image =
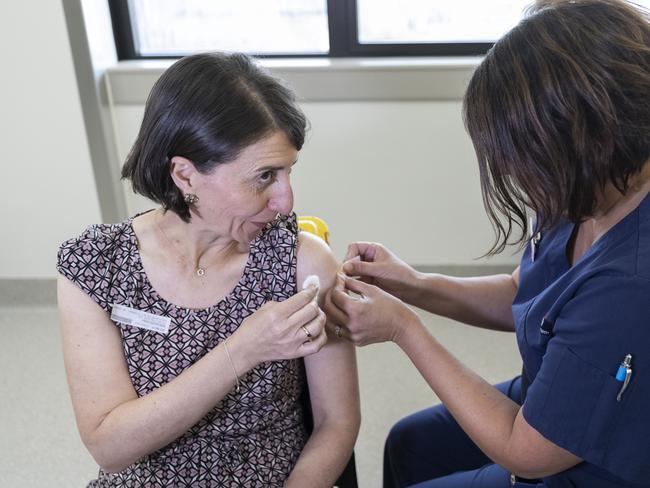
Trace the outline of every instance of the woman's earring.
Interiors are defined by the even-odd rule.
[[[199,200],[198,196],[192,193],[189,193],[184,195],[184,201],[189,205],[194,204],[199,201]]]

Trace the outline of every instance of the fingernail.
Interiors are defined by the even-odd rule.
[[[337,274],[338,278],[342,280],[343,281],[345,281],[347,277],[344,273],[338,272]]]

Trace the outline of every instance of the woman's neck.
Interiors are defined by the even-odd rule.
[[[174,251],[194,266],[207,267],[225,261],[247,250],[241,249],[241,245],[229,236],[221,235],[204,225],[195,215],[190,222],[184,222],[175,212],[159,209],[154,211],[152,217],[155,229],[159,235],[160,240],[173,247]]]
[[[587,227],[593,231],[593,242],[601,237],[610,229],[634,210],[646,196],[650,190],[650,160],[637,175],[630,179],[629,186],[627,192],[623,195],[612,183],[608,183],[603,191],[594,216],[583,223]]]

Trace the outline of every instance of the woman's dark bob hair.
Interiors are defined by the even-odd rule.
[[[563,218],[580,223],[594,214],[600,193],[609,182],[624,194],[629,189],[629,179],[641,170],[650,157],[650,23],[648,13],[623,1],[613,0],[537,1],[522,21],[494,45],[473,75],[465,96],[463,111],[466,126],[478,158],[484,204],[496,234],[496,241],[488,255],[500,252],[509,244],[526,244],[530,230],[527,223],[527,209],[536,214],[538,230],[553,228]],[[519,239],[510,241],[515,226],[520,227],[522,233]]]
[[[144,117],[138,136],[122,169],[122,178],[131,179],[133,190],[161,204],[165,210],[172,210],[187,222],[191,219],[189,208],[170,175],[170,159],[175,156],[182,156],[192,161],[197,170],[205,174],[210,173],[217,165],[234,160],[243,149],[277,130],[284,132],[297,151],[303,147],[307,121],[297,104],[293,92],[278,80],[255,65],[247,55],[239,54],[205,53],[182,58],[165,71],[155,84],[146,102]]]

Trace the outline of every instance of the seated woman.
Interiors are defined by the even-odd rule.
[[[242,55],[202,54],[183,58],[170,67],[156,83],[148,99],[140,132],[123,169],[123,177],[130,179],[135,190],[161,206],[114,225],[92,225],[79,236],[64,243],[58,253],[58,292],[63,348],[68,381],[81,438],[101,468],[91,487],[148,486],[331,487],[351,455],[360,420],[354,348],[334,335],[328,340],[316,285],[298,291],[307,276],[318,275],[321,296],[334,284],[337,264],[328,247],[316,237],[298,233],[289,175],[304,141],[306,120],[290,90]],[[314,420],[314,431],[306,433],[299,396],[308,382]]]

